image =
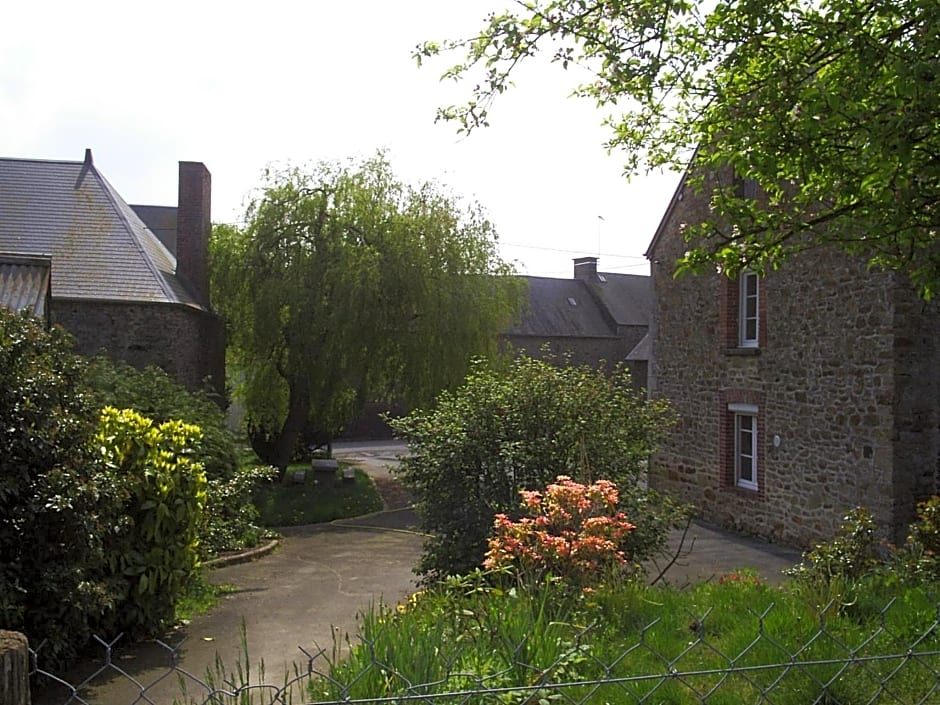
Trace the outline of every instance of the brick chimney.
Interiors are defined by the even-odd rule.
[[[208,243],[211,225],[211,175],[203,163],[179,161],[179,181],[177,219],[177,244],[176,249],[177,273],[186,283],[198,302],[207,309],[209,308]]]
[[[597,277],[597,267],[598,257],[581,257],[574,259],[574,279],[582,279],[590,281],[596,281]]]

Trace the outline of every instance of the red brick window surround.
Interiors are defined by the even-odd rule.
[[[720,332],[724,349],[731,351],[756,353],[766,345],[766,291],[765,280],[752,272],[744,272],[736,278],[723,277],[720,290]]]
[[[721,391],[719,417],[719,458],[721,486],[746,496],[766,497],[765,466],[766,426],[764,420],[764,394],[753,390],[730,389]]]

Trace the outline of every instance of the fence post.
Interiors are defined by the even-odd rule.
[[[12,631],[0,630],[0,702],[4,705],[30,705],[28,644],[25,635]]]

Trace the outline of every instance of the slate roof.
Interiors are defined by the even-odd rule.
[[[650,317],[651,300],[650,291],[650,277],[643,275],[635,275],[615,273],[598,273],[596,280],[591,282],[592,288],[611,317],[618,326],[648,326]]]
[[[615,333],[584,281],[578,280],[525,276],[529,291],[529,300],[527,309],[523,311],[521,322],[509,331],[509,335],[548,337],[615,337]],[[575,301],[574,306],[568,299]]]
[[[49,293],[51,259],[44,257],[28,257],[0,253],[0,306],[19,312],[29,308],[35,316],[46,317],[46,300]]]
[[[176,276],[176,259],[94,166],[88,153],[84,162],[0,158],[0,252],[30,255],[41,254],[50,256],[52,261],[52,298],[66,298],[185,304],[198,307],[196,300]]]
[[[509,335],[545,337],[617,337],[616,326],[648,326],[651,306],[650,278],[646,276],[602,272],[587,278],[565,279],[525,276],[529,292],[528,308],[523,311],[521,322],[509,331]],[[576,305],[569,303],[572,298]]]
[[[176,254],[177,242],[177,206],[161,206],[130,204],[130,206],[138,216],[168,249],[171,254]]]

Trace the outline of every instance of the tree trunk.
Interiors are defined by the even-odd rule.
[[[281,471],[282,479],[286,477],[286,469],[296,448],[298,442],[307,424],[310,410],[310,392],[306,383],[291,381],[290,385],[288,413],[280,432],[273,442],[272,455],[272,463]]]

